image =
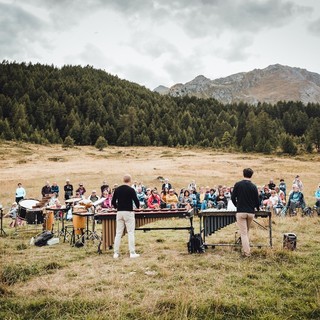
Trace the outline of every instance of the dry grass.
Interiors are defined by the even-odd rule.
[[[141,258],[132,261],[127,254],[127,238],[122,239],[122,258],[114,260],[111,253],[97,254],[97,243],[88,242],[84,248],[75,248],[64,242],[54,246],[38,247],[28,245],[32,233],[14,232],[6,227],[9,237],[0,237],[0,318],[5,319],[216,319],[320,319],[319,225],[319,217],[307,218],[273,218],[273,248],[253,249],[253,258],[246,260],[241,259],[238,250],[231,247],[220,247],[209,249],[202,255],[189,255],[186,249],[187,231],[168,231],[136,232],[137,251],[142,254]],[[0,200],[6,205],[13,201],[17,181],[22,181],[30,198],[39,198],[40,190],[45,180],[57,181],[61,188],[67,176],[74,184],[83,181],[88,190],[98,189],[104,177],[111,184],[120,182],[124,173],[128,172],[147,185],[160,187],[158,176],[169,177],[176,188],[184,187],[194,178],[198,185],[234,184],[241,177],[242,167],[251,166],[255,171],[255,181],[259,184],[267,183],[271,177],[276,181],[283,176],[288,183],[298,173],[302,176],[308,201],[312,202],[313,189],[319,181],[319,156],[296,158],[267,157],[258,155],[217,153],[209,150],[154,148],[109,148],[102,152],[90,147],[64,150],[59,146],[14,145],[10,143],[0,146],[1,180]],[[208,238],[208,242],[233,242],[237,229],[234,223]],[[294,252],[283,250],[282,239],[285,232],[297,233],[298,239],[298,250]],[[251,234],[252,242],[267,244],[267,232],[254,224]],[[186,225],[186,219],[157,221],[156,226],[173,225]],[[196,218],[195,226],[198,231],[199,222]],[[259,219],[259,223],[266,224],[265,219]]]

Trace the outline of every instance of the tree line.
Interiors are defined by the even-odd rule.
[[[121,79],[102,70],[95,69],[89,65],[85,67],[68,65],[58,68],[52,65],[32,64],[3,61],[0,66],[0,138],[6,140],[18,140],[40,144],[59,143],[82,145],[94,145],[102,140],[110,145],[127,146],[193,146],[219,148],[249,152],[263,152],[267,154],[275,152],[290,153],[320,151],[320,105],[312,103],[305,105],[298,101],[280,101],[275,105],[260,103],[256,106],[245,103],[223,104],[213,99],[201,99],[194,97],[177,97],[163,96],[137,84]]]

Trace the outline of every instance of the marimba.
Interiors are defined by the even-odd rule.
[[[135,230],[149,231],[152,230],[190,230],[193,228],[192,223],[193,213],[193,209],[188,211],[188,210],[184,208],[174,209],[166,210],[168,209],[150,210],[151,209],[134,210],[135,214],[136,227]],[[96,220],[102,220],[102,250],[105,251],[109,248],[113,248],[112,247],[116,233],[116,210],[112,209],[104,210],[96,214],[95,217]],[[152,223],[156,221],[175,217],[182,218],[189,218],[190,226],[182,227],[141,227],[147,224]],[[97,251],[101,252],[100,249]]]
[[[222,210],[212,209],[207,209],[199,212],[198,214],[200,218],[200,233],[203,233],[203,239],[205,246],[213,246],[211,247],[222,245],[235,245],[233,244],[224,244],[220,243],[214,244],[207,244],[205,238],[211,235],[222,228],[227,226],[236,222],[236,211],[228,211],[221,209]],[[269,233],[269,244],[272,248],[272,229],[271,212],[267,211],[255,211],[255,217],[268,218],[268,228],[263,226],[255,220],[253,221],[261,227],[265,229],[268,229]],[[263,245],[259,245],[260,248]]]

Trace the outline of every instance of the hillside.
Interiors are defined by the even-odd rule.
[[[239,73],[223,78],[212,80],[200,75],[191,81],[184,84],[176,84],[170,88],[166,88],[162,86],[161,91],[157,88],[154,90],[162,94],[168,94],[172,96],[183,96],[187,95],[202,98],[213,98],[222,103],[236,103],[243,102],[253,104],[260,102],[275,104],[279,101],[300,101],[304,103],[320,103],[320,75],[303,69],[290,67],[277,64],[263,69],[256,69],[252,71]]]
[[[320,149],[320,104],[304,104],[299,101],[280,102],[274,105],[266,104],[256,106],[252,104],[223,104],[213,98],[203,99],[188,96],[174,97],[153,92],[135,83],[120,79],[116,76],[89,66],[65,66],[61,68],[41,64],[11,63],[5,61],[0,64],[0,139],[30,142],[38,144],[60,144],[67,141],[76,145],[95,145],[98,138],[103,137],[109,145],[122,146],[194,146],[263,152],[268,154],[277,151],[293,154]],[[187,86],[201,96],[212,87],[212,81],[201,75]],[[239,79],[248,87],[253,81],[248,75],[240,74],[229,79],[216,80],[220,87],[228,87]],[[316,75],[307,74],[310,80],[320,83]],[[265,131],[274,133],[266,136]],[[254,80],[261,83],[262,75],[259,80]]]

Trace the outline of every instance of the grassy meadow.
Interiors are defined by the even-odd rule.
[[[241,259],[239,248],[228,246],[208,248],[204,254],[188,254],[186,245],[189,236],[187,231],[136,231],[136,248],[141,257],[137,259],[129,259],[127,251],[127,236],[122,239],[121,258],[113,260],[111,251],[98,255],[96,242],[87,241],[84,247],[77,248],[61,241],[57,245],[41,247],[30,246],[30,238],[40,232],[41,227],[27,226],[14,229],[8,227],[10,219],[4,219],[4,226],[7,236],[0,236],[0,319],[320,319],[320,239],[319,235],[320,217],[314,216],[310,218],[298,216],[285,218],[273,217],[273,248],[268,247],[268,232],[254,223],[251,232],[252,244],[263,244],[262,248],[253,247],[251,258]],[[92,189],[99,189],[104,179],[110,184],[120,183],[124,173],[131,173],[134,180],[141,181],[148,186],[161,188],[159,177],[167,177],[176,189],[185,187],[194,179],[198,186],[232,185],[241,178],[243,167],[252,167],[255,172],[253,181],[259,185],[267,184],[271,177],[277,184],[280,178],[284,178],[289,189],[296,174],[300,174],[307,202],[310,206],[314,204],[313,194],[320,180],[319,155],[311,155],[290,157],[218,152],[208,149],[136,148],[109,147],[101,152],[91,146],[64,150],[59,146],[40,146],[28,144],[2,143],[0,147],[0,200],[6,213],[13,200],[17,183],[21,182],[26,189],[28,198],[40,199],[40,191],[46,180],[56,181],[61,189],[67,177],[75,187],[82,181],[89,195]],[[237,234],[236,224],[231,224],[206,239],[208,243],[233,243]],[[297,234],[297,251],[283,249],[283,233],[291,232]],[[184,226],[188,224],[188,219],[169,219],[155,222],[153,226]],[[194,227],[199,233],[199,218],[195,218]],[[266,219],[259,218],[258,223],[267,225]]]

